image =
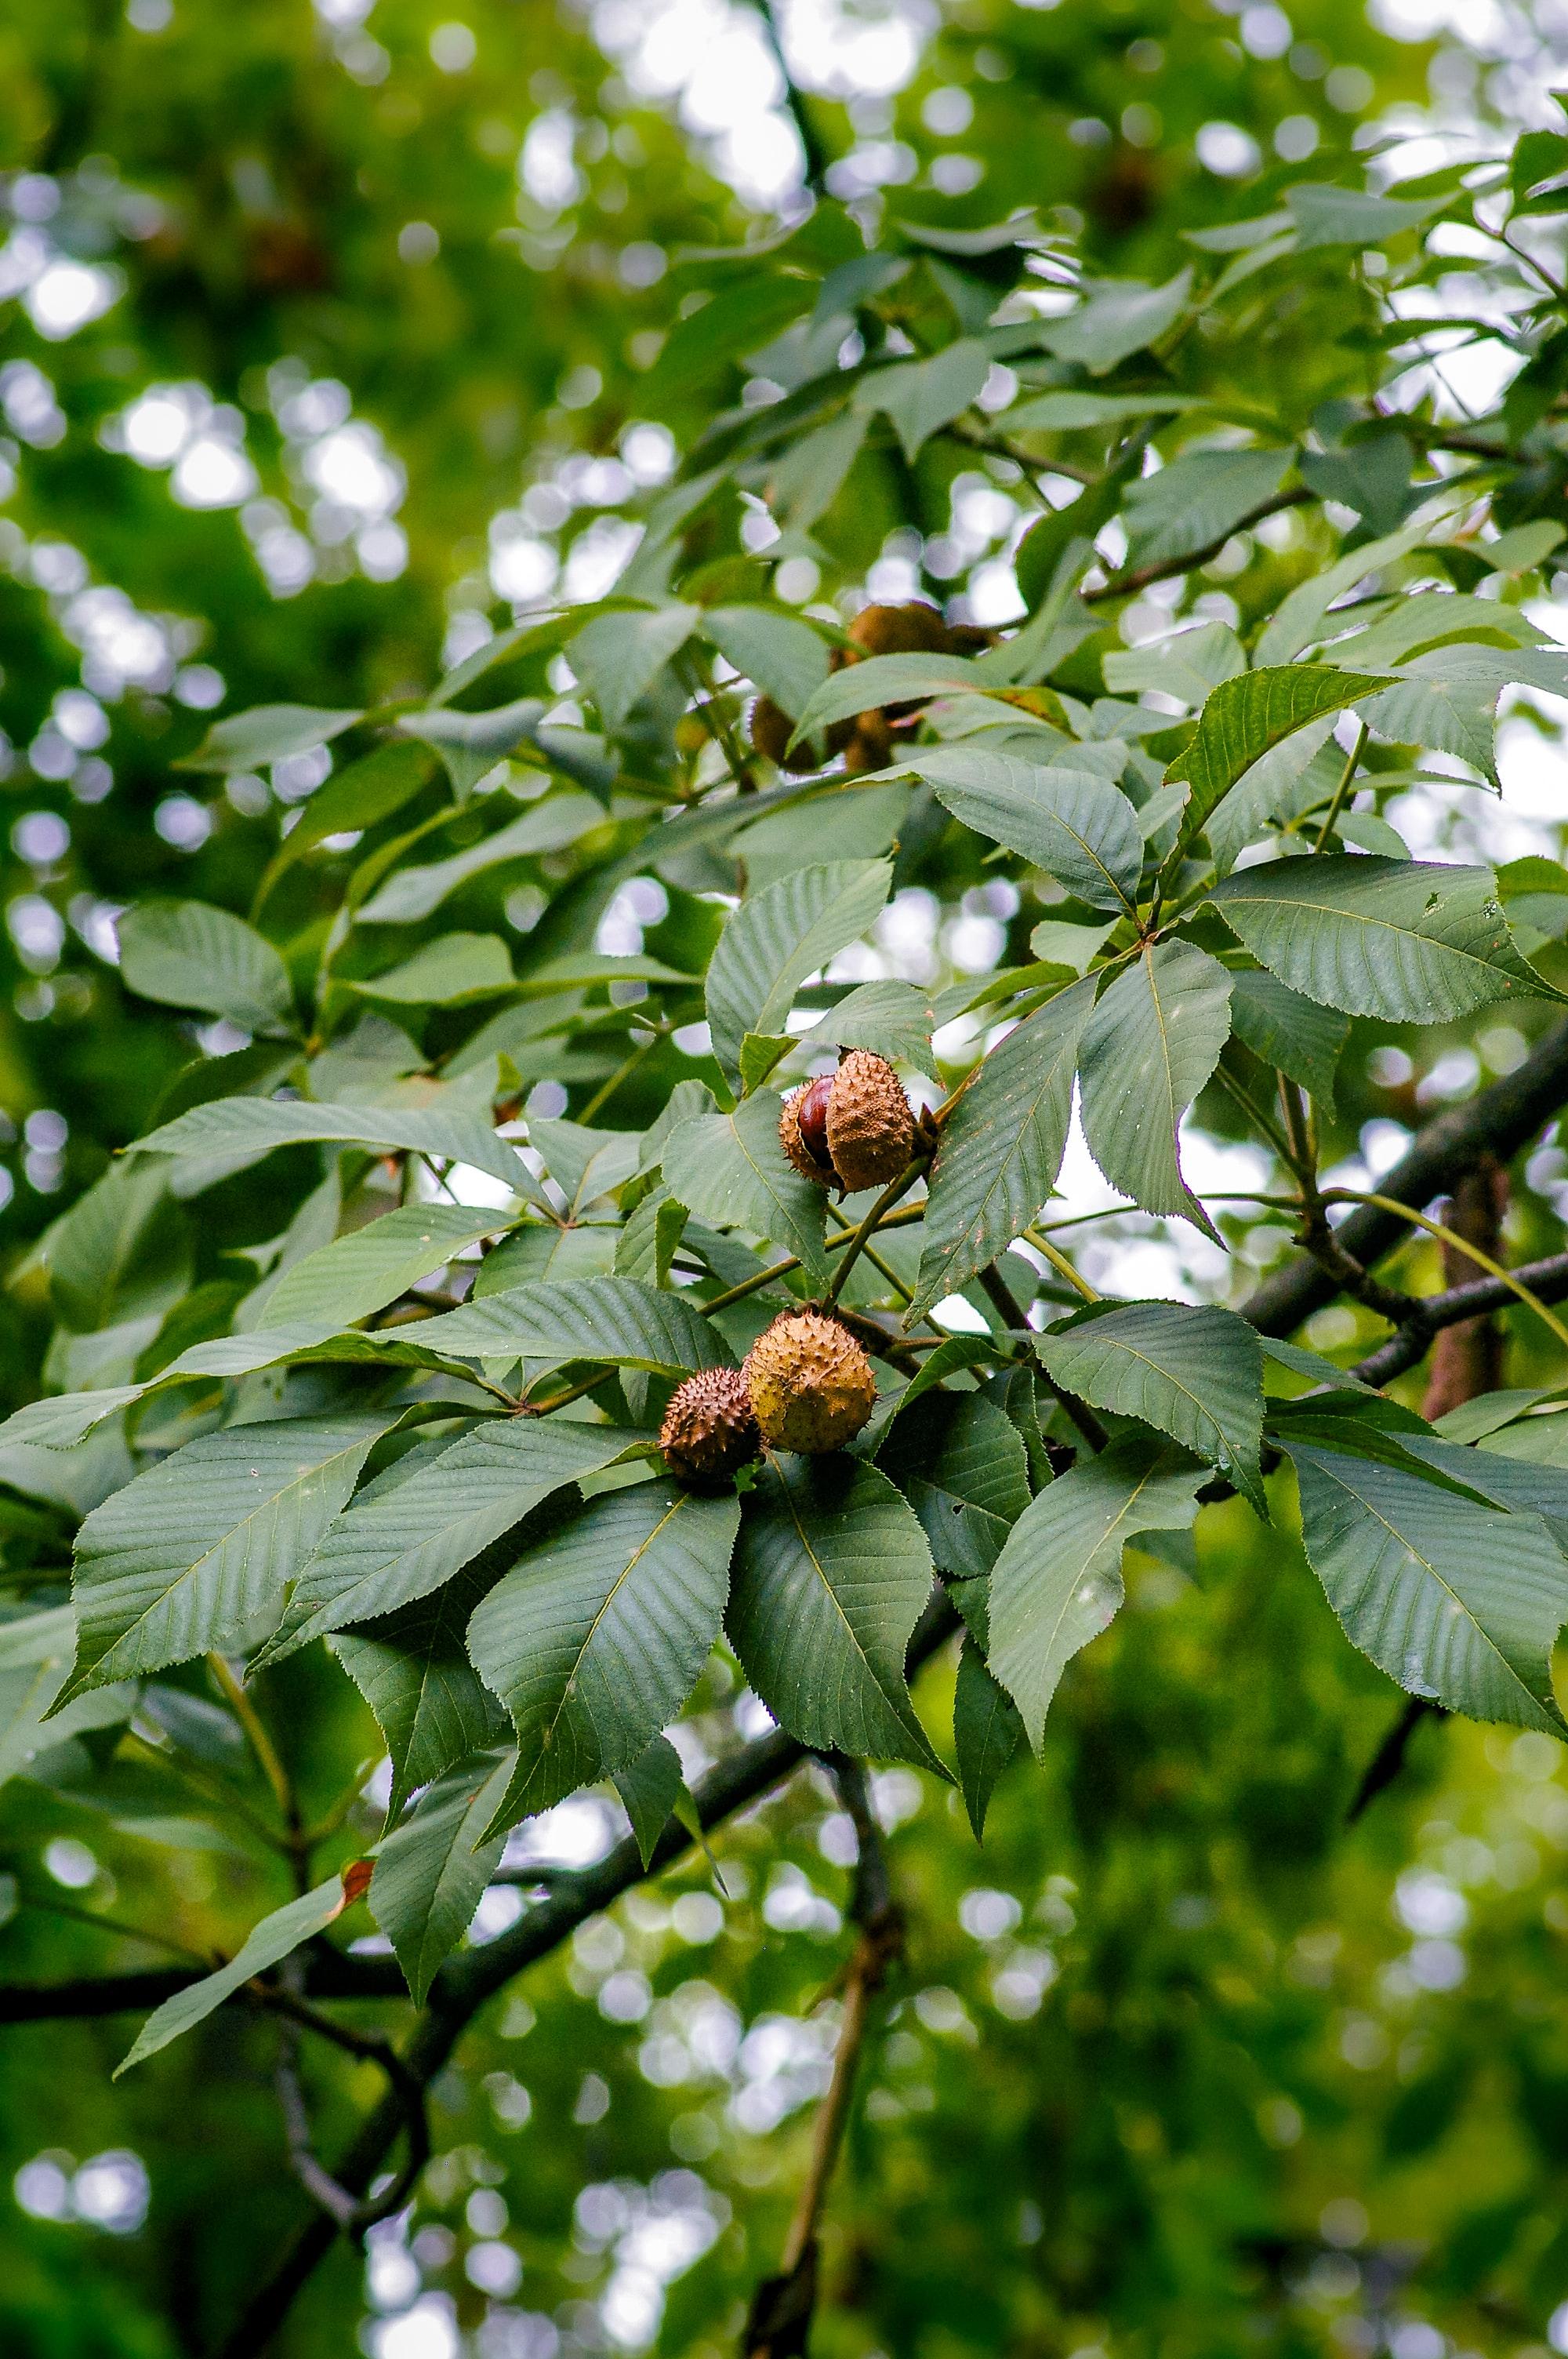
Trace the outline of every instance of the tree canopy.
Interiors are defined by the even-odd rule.
[[[909,2354],[1530,2354],[1568,2347],[1559,2017],[1568,1825],[1553,1654],[1568,1613],[1567,878],[1560,814],[1568,672],[1568,131],[1528,11],[1454,46],[1409,6],[1124,5],[470,6],[449,22],[391,0],[256,10],[83,0],[5,29],[0,622],[7,847],[0,1502],[0,1865],[8,2323],[28,2353],[554,2359],[557,2353]],[[720,1466],[681,1453],[719,1402],[739,1438]]]

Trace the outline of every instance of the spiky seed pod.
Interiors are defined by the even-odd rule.
[[[838,1184],[827,1144],[827,1109],[836,1075],[822,1075],[784,1099],[779,1125],[780,1139],[789,1161],[802,1176],[827,1189]]]
[[[908,1165],[914,1144],[914,1121],[908,1099],[890,1062],[873,1051],[853,1049],[844,1055],[828,1096],[826,1125],[828,1158],[843,1189],[851,1193],[872,1187],[886,1187]]]
[[[892,1064],[872,1051],[853,1049],[844,1054],[837,1073],[818,1077],[784,1100],[779,1125],[781,1143],[793,1168],[816,1183],[846,1193],[886,1185],[904,1169],[914,1148],[916,1121]]]
[[[660,1443],[668,1470],[685,1482],[698,1485],[722,1483],[759,1453],[760,1434],[743,1370],[714,1367],[686,1378],[671,1397],[660,1430]]]
[[[875,1405],[876,1389],[870,1364],[860,1344],[838,1320],[813,1310],[783,1314],[756,1340],[742,1370],[762,1438],[773,1447],[816,1455],[841,1448],[865,1425]]]

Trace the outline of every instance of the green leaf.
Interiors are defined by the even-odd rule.
[[[286,704],[263,706],[225,717],[210,727],[200,745],[173,765],[178,769],[222,774],[253,769],[330,743],[364,717],[363,712]]]
[[[1103,426],[1121,426],[1143,418],[1180,414],[1205,407],[1201,400],[1187,397],[1150,392],[1145,394],[1107,395],[1073,391],[1050,391],[1016,404],[1007,411],[1008,430],[1083,430]]]
[[[121,1682],[83,1695],[57,1712],[53,1709],[68,1677],[75,1645],[74,1620],[69,1605],[18,1614],[0,1624],[0,1786],[23,1770],[34,1755],[61,1744],[67,1737],[84,1731],[123,1723],[133,1712],[141,1691],[137,1681]]]
[[[1052,919],[1042,920],[1032,929],[1029,940],[1033,957],[1045,964],[1064,966],[1076,974],[1082,975],[1114,929],[1118,919],[1111,917],[1096,925]]]
[[[1038,764],[971,743],[917,753],[907,764],[933,787],[941,801],[962,823],[1029,859],[1092,907],[1130,913],[1135,905],[1144,846],[1134,807],[1117,787],[1085,766]]]
[[[648,1437],[624,1429],[575,1422],[557,1417],[486,1422],[392,1483],[384,1477],[323,1530],[313,1553],[302,1566],[280,1630],[266,1657],[274,1660],[320,1635],[383,1616],[428,1595],[554,1495],[580,1478],[602,1472]]]
[[[736,671],[752,680],[792,720],[802,712],[829,673],[829,647],[818,632],[798,616],[765,606],[739,604],[710,609],[701,616],[700,630]]]
[[[469,1633],[470,1654],[481,1677],[506,1706],[516,1730],[519,1756],[507,1797],[492,1824],[544,1809],[600,1775],[630,1766],[683,1707],[719,1634],[729,1589],[729,1569],[741,1512],[736,1497],[701,1496],[662,1479],[601,1495],[525,1553],[476,1609]]]
[[[1010,1245],[1045,1203],[1055,1185],[1071,1121],[1074,1074],[1081,1032],[1093,1009],[1095,982],[1088,977],[1066,989],[1011,1031],[984,1060],[946,1119],[931,1172],[919,1277],[911,1316],[923,1314],[933,1303],[957,1291]]]
[[[985,692],[993,683],[971,660],[955,656],[908,653],[872,657],[847,665],[832,674],[812,696],[799,718],[791,743],[796,745],[823,728],[883,705],[921,701],[932,696]]]
[[[630,1820],[643,1865],[647,1868],[663,1831],[673,1815],[685,1786],[679,1756],[665,1736],[655,1736],[637,1758],[612,1773],[614,1784]]]
[[[784,1727],[806,1745],[837,1747],[858,1757],[901,1759],[940,1769],[907,1692],[905,1664],[910,1638],[931,1593],[933,1571],[929,1549],[914,1514],[885,1475],[860,1461],[838,1453],[815,1458],[784,1456],[769,1461],[755,1488],[746,1497],[727,1629],[751,1683]]]
[[[1359,546],[1289,592],[1263,631],[1254,649],[1254,663],[1263,668],[1288,663],[1309,646],[1341,628],[1341,622],[1328,611],[1360,584],[1376,579],[1433,536],[1437,525],[1429,509],[1419,523],[1406,524],[1394,533]]]
[[[1226,538],[1275,495],[1296,456],[1294,448],[1203,451],[1179,457],[1152,475],[1141,477],[1130,485],[1120,510],[1128,532],[1130,562],[1136,567],[1162,564],[1194,554]]]
[[[699,619],[699,609],[690,604],[673,603],[647,610],[601,613],[568,642],[565,655],[592,700],[605,729],[618,731],[660,672],[684,647]]]
[[[978,338],[965,338],[924,360],[911,360],[869,373],[857,386],[854,407],[864,413],[884,413],[892,423],[906,459],[912,465],[931,436],[971,406],[986,382],[992,363],[986,344]]]
[[[254,897],[254,909],[265,904],[277,880],[299,859],[334,834],[364,831],[403,808],[423,788],[430,772],[429,756],[420,747],[406,742],[390,741],[328,779],[302,809],[265,872]]]
[[[1220,1470],[1266,1520],[1260,1462],[1263,1409],[1262,1356],[1256,1332],[1243,1319],[1223,1308],[1150,1300],[1092,1308],[1035,1339],[1038,1356],[1055,1383],[1099,1408],[1151,1424]]]
[[[1492,650],[1462,646],[1436,649],[1418,657],[1401,668],[1401,678],[1365,704],[1364,716],[1385,738],[1453,754],[1472,766],[1496,789],[1501,790],[1495,760],[1496,718],[1498,698],[1519,666],[1498,659]]]
[[[1167,781],[1188,780],[1191,790],[1172,861],[1181,858],[1227,793],[1271,748],[1316,719],[1341,711],[1360,697],[1387,684],[1381,679],[1325,666],[1291,665],[1248,673],[1220,684],[1205,703],[1196,734],[1167,770]]]
[[[676,324],[642,386],[646,415],[659,416],[671,398],[691,396],[715,377],[723,377],[741,355],[762,347],[815,303],[818,287],[809,278],[755,273],[729,287]]]
[[[1284,201],[1296,223],[1298,250],[1303,252],[1335,245],[1376,246],[1407,230],[1420,227],[1453,204],[1451,196],[1406,201],[1332,185],[1301,182],[1284,190]]]
[[[1293,991],[1267,971],[1232,972],[1231,1016],[1234,1034],[1258,1057],[1295,1082],[1325,1109],[1333,1107],[1337,1065],[1349,1036],[1349,1020]]]
[[[740,1081],[739,1055],[745,1034],[780,1034],[802,984],[867,929],[885,904],[892,879],[891,863],[846,861],[801,867],[741,904],[728,919],[710,962],[707,983],[707,1010],[715,1056],[733,1083]]]
[[[494,1232],[503,1216],[460,1206],[427,1203],[399,1207],[308,1255],[287,1270],[268,1297],[265,1314],[268,1325],[281,1327],[315,1319],[348,1326],[391,1303],[419,1280],[441,1269],[462,1248]]]
[[[247,1983],[280,1962],[302,1944],[322,1932],[351,1904],[342,1876],[336,1875],[271,1913],[255,1926],[233,1959],[216,1972],[176,1993],[148,2017],[113,2077],[116,2077],[163,2049],[207,2017]]]
[[[1394,860],[1377,855],[1329,854],[1257,866],[1234,874],[1216,886],[1209,899],[1249,950],[1282,982],[1318,1003],[1355,1015],[1427,1024],[1455,1018],[1494,1000],[1562,996],[1523,962],[1509,935],[1491,869]]]
[[[816,1044],[871,1049],[891,1060],[903,1060],[935,1077],[931,1038],[935,1021],[928,993],[915,984],[889,979],[859,984],[816,1022],[801,1039],[803,1049]]]
[[[954,1731],[960,1787],[975,1839],[981,1840],[993,1788],[1013,1757],[1023,1732],[1022,1719],[1014,1703],[989,1670],[971,1635],[965,1634],[955,1685]]]
[[[539,1153],[547,1174],[566,1197],[568,1218],[580,1220],[590,1207],[625,1184],[636,1169],[638,1142],[634,1135],[622,1131],[601,1130],[566,1120],[533,1115],[528,1122],[528,1144]]]
[[[1046,1712],[1067,1660],[1107,1626],[1124,1600],[1120,1560],[1125,1544],[1147,1532],[1188,1529],[1196,1515],[1196,1491],[1208,1478],[1206,1470],[1141,1435],[1127,1435],[1046,1486],[1018,1522],[991,1571],[989,1595],[989,1668],[1017,1704],[1033,1747],[1041,1752]]]
[[[1160,644],[1105,654],[1101,664],[1107,688],[1115,695],[1136,696],[1150,690],[1175,697],[1191,708],[1200,708],[1216,687],[1246,672],[1248,659],[1235,633],[1224,623],[1214,622],[1181,632]]]
[[[661,1288],[667,1287],[670,1270],[689,1218],[688,1209],[660,1184],[644,1196],[617,1234],[614,1249],[614,1274],[640,1280]]]
[[[1182,317],[1193,292],[1193,273],[1188,267],[1157,288],[1134,280],[1090,282],[1087,289],[1088,299],[1077,310],[1043,323],[1039,341],[1060,360],[1082,362],[1094,375],[1103,375],[1134,353],[1160,342]]]
[[[903,1492],[921,1521],[935,1564],[945,1574],[964,1577],[988,1573],[1011,1528],[1031,1502],[1031,1493],[1023,1442],[1002,1411],[977,1393],[950,1394],[929,1391],[896,1418],[878,1454],[877,1464]]]
[[[154,1163],[114,1163],[46,1234],[38,1250],[49,1271],[50,1299],[57,1316],[67,1326],[83,1333],[163,1309],[190,1278],[190,1245],[188,1227],[168,1194],[168,1169]]]
[[[466,1651],[466,1629],[472,1612],[501,1570],[483,1556],[436,1592],[359,1629],[336,1633],[330,1649],[364,1698],[377,1722],[393,1764],[394,1778],[387,1807],[389,1822],[396,1821],[411,1794],[465,1760],[470,1753],[497,1743],[506,1731],[504,1715],[472,1668]]]
[[[780,1062],[795,1045],[794,1035],[762,1035],[748,1032],[741,1040],[739,1064],[742,1090],[748,1096],[759,1089]]]
[[[78,1632],[78,1656],[67,1693],[182,1662],[208,1651],[235,1651],[268,1636],[281,1612],[285,1591],[352,1490],[371,1445],[398,1412],[263,1422],[201,1435],[112,1495],[83,1522],[77,1539],[72,1589]]]
[[[1265,753],[1224,796],[1204,823],[1218,876],[1228,875],[1245,847],[1265,834],[1282,832],[1310,810],[1327,805],[1344,771],[1345,756],[1333,734],[1336,716],[1331,713],[1305,725]]]
[[[362,995],[400,1005],[419,1006],[459,1005],[514,990],[515,984],[510,951],[498,935],[453,932],[428,941],[406,961],[372,977],[356,981],[351,987]]]
[[[118,922],[122,976],[127,987],[144,999],[219,1014],[251,1030],[270,1030],[287,1025],[292,1015],[293,992],[287,968],[275,947],[248,925],[227,911],[200,901],[152,901],[135,905]]]
[[[805,532],[832,507],[863,447],[869,425],[867,415],[848,409],[810,434],[783,445],[773,461],[767,487],[770,505],[784,528]]]
[[[357,912],[356,922],[362,925],[408,923],[423,919],[462,884],[503,864],[564,849],[607,822],[603,807],[593,796],[575,791],[565,791],[547,796],[506,825],[461,852],[438,863],[398,868]]]
[[[827,1192],[795,1170],[785,1158],[777,1134],[781,1102],[776,1093],[758,1090],[731,1113],[696,1117],[679,1125],[663,1144],[663,1170],[667,1187],[690,1211],[720,1226],[736,1226],[798,1256],[815,1286],[827,1284],[828,1269],[823,1245]]]
[[[402,717],[396,725],[402,733],[436,749],[447,769],[457,801],[466,801],[481,780],[503,759],[525,743],[538,744],[537,727],[548,707],[541,699],[530,697],[485,712],[468,712],[447,708],[435,708]]]
[[[506,1843],[503,1832],[486,1842],[485,1833],[511,1773],[511,1757],[487,1753],[446,1774],[422,1796],[414,1811],[380,1845],[368,1896],[372,1916],[392,1944],[416,2005],[423,2005],[435,1973],[466,1932]]]
[[[1218,1242],[1207,1213],[1188,1190],[1180,1167],[1178,1130],[1184,1114],[1215,1069],[1229,1030],[1230,976],[1216,961],[1186,940],[1168,940],[1150,946],[1111,983],[1085,1024],[1080,1054],[1082,1115],[1089,1149],[1106,1179],[1147,1212],[1185,1217]]]
[[[1281,1437],[1301,1483],[1303,1547],[1349,1638],[1400,1686],[1477,1720],[1500,1721],[1561,1736],[1563,1725],[1552,1694],[1549,1654],[1568,1614],[1568,1562],[1538,1516],[1482,1507],[1412,1471],[1294,1441],[1287,1431]]]
[[[538,1359],[553,1364],[578,1359],[667,1372],[730,1364],[731,1356],[716,1329],[684,1298],[623,1278],[608,1277],[535,1283],[489,1295],[420,1325],[420,1343],[445,1354],[476,1358]]]
[[[129,1151],[185,1157],[261,1156],[283,1146],[311,1142],[351,1144],[376,1150],[416,1152],[479,1169],[515,1190],[523,1188],[528,1177],[512,1147],[497,1136],[487,1122],[470,1112],[373,1105],[341,1105],[307,1101],[232,1097],[200,1104],[135,1142]]]

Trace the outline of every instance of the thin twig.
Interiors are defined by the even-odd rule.
[[[1110,1438],[1094,1412],[1086,1403],[1059,1386],[1042,1364],[1042,1374],[1047,1386],[1093,1451],[1102,1451]],[[994,1264],[979,1272],[979,1283],[1011,1331],[1030,1333],[1023,1311]]]
[[[829,1304],[837,1303],[852,1267],[870,1237],[925,1170],[930,1157],[916,1154],[903,1171],[883,1189],[848,1239],[846,1247],[824,1299]]]
[[[884,1848],[870,1808],[861,1765],[835,1756],[831,1768],[857,1834],[857,1864],[850,1915],[860,1930],[856,1948],[843,1976],[841,2017],[830,2083],[814,2124],[810,2156],[777,2273],[757,2287],[743,2343],[744,2359],[784,2359],[784,2354],[803,2351],[816,2297],[817,2235],[821,2213],[849,2121],[857,2073],[875,1998],[903,1946],[903,1919],[892,1896]]]
[[[1328,838],[1333,832],[1349,792],[1365,747],[1368,733],[1368,725],[1363,720],[1359,724],[1313,846],[1314,853],[1321,853]]]

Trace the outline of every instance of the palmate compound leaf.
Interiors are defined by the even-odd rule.
[[[178,1991],[148,2017],[113,2077],[116,2078],[191,2029],[255,1976],[264,1973],[333,1922],[363,1889],[363,1867],[357,1862],[354,1866],[273,1911],[254,1927],[233,1958],[211,1974]]]
[[[775,1092],[757,1091],[730,1112],[701,1115],[679,1125],[663,1144],[663,1168],[665,1183],[677,1200],[708,1222],[746,1230],[798,1256],[815,1286],[826,1285],[829,1266],[823,1248],[827,1192],[795,1171],[785,1158],[779,1138],[780,1097]]]
[[[1144,843],[1133,805],[1119,788],[1081,761],[1033,762],[978,745],[957,745],[918,752],[906,766],[925,780],[959,821],[1033,862],[1092,907],[1129,915],[1135,906]]]
[[[386,1745],[394,1773],[387,1806],[388,1822],[394,1824],[412,1794],[485,1746],[498,1745],[507,1734],[505,1715],[472,1668],[466,1651],[466,1629],[473,1609],[511,1560],[493,1548],[482,1553],[435,1593],[363,1626],[334,1634],[330,1647],[372,1710]]]
[[[382,1151],[401,1150],[475,1167],[516,1190],[527,1186],[528,1176],[513,1148],[481,1117],[467,1111],[373,1105],[341,1105],[297,1099],[279,1100],[238,1096],[199,1104],[135,1143],[129,1152],[186,1157],[262,1156],[282,1146],[313,1142],[356,1145]]]
[[[722,1622],[741,1506],[734,1496],[702,1496],[659,1479],[599,1496],[531,1548],[477,1607],[468,1630],[470,1657],[484,1681],[507,1707],[516,1733],[518,1756],[506,1795],[491,1823],[506,1824],[552,1804],[588,1781],[630,1765],[687,1701]]]
[[[1012,1758],[1024,1730],[1016,1705],[989,1670],[972,1636],[965,1634],[955,1685],[954,1734],[960,1788],[976,1841],[982,1839],[989,1803],[997,1781]]]
[[[422,1795],[415,1809],[380,1844],[367,1897],[371,1913],[393,1946],[416,2003],[422,2005],[437,1970],[465,1934],[505,1844],[504,1831],[485,1841],[485,1832],[511,1775],[511,1755],[483,1751],[447,1772]]]
[[[1286,1430],[1281,1440],[1299,1475],[1304,1550],[1349,1638],[1401,1687],[1467,1716],[1564,1734],[1549,1677],[1551,1650],[1568,1615],[1568,1562],[1540,1515],[1487,1508],[1411,1467],[1346,1454],[1293,1440]]]
[[[989,1590],[989,1668],[1018,1705],[1031,1745],[1040,1753],[1047,1711],[1067,1660],[1108,1625],[1123,1601],[1121,1559],[1124,1544],[1151,1530],[1186,1530],[1195,1517],[1197,1491],[1209,1478],[1206,1468],[1150,1437],[1131,1433],[1045,1486],[1013,1528],[992,1570]]]
[[[542,1360],[552,1364],[579,1359],[657,1371],[689,1370],[730,1363],[732,1356],[715,1327],[682,1297],[625,1278],[608,1277],[532,1283],[487,1295],[420,1325],[420,1343],[444,1354],[464,1358]]]
[[[814,1458],[782,1455],[772,1460],[745,1501],[727,1628],[752,1685],[783,1726],[806,1745],[836,1747],[857,1756],[903,1760],[940,1770],[908,1693],[904,1665],[914,1628],[932,1592],[933,1570],[929,1548],[914,1512],[884,1474],[844,1453]]]
[[[1378,855],[1328,854],[1256,866],[1234,874],[1214,888],[1210,901],[1260,962],[1307,998],[1350,1014],[1427,1024],[1454,1019],[1495,1000],[1562,996],[1523,962],[1509,933],[1491,869],[1397,860]]]
[[[389,1304],[416,1283],[443,1267],[458,1252],[504,1224],[504,1215],[461,1206],[427,1203],[399,1207],[308,1254],[287,1271],[267,1298],[266,1317],[270,1326],[287,1326],[297,1321],[328,1320],[348,1326]]]
[[[1256,1333],[1245,1321],[1223,1308],[1153,1301],[1092,1307],[1035,1340],[1038,1356],[1055,1383],[1100,1409],[1138,1419],[1163,1432],[1228,1477],[1261,1516],[1267,1515],[1260,1466],[1263,1409],[1262,1353]]]
[[[892,864],[880,860],[834,862],[798,868],[742,903],[728,919],[708,969],[706,1003],[714,1054],[733,1086],[741,1082],[740,1051],[746,1034],[780,1035],[802,984],[869,928],[885,903],[892,880]]]
[[[551,1496],[581,1477],[601,1472],[650,1438],[629,1430],[553,1419],[510,1419],[483,1425],[425,1459],[406,1475],[395,1466],[323,1531],[313,1554],[301,1569],[284,1622],[265,1658],[276,1659],[319,1636],[384,1615],[428,1595]]]
[[[276,1030],[289,1023],[294,993],[283,959],[271,942],[242,920],[222,908],[195,900],[154,900],[135,905],[119,920],[120,964],[124,984],[140,996],[165,1004],[218,1014],[253,1031]]]
[[[73,1582],[79,1652],[65,1695],[218,1651],[253,1645],[269,1634],[280,1612],[287,1586],[350,1495],[373,1442],[400,1414],[386,1412],[233,1426],[199,1438],[114,1493],[83,1522],[77,1538]]]
[[[1230,976],[1217,962],[1188,941],[1169,940],[1150,945],[1112,981],[1084,1025],[1079,1059],[1083,1124],[1090,1150],[1104,1177],[1147,1212],[1185,1217],[1218,1242],[1206,1212],[1186,1187],[1178,1155],[1178,1129],[1184,1114],[1215,1069],[1229,1030]]]
[[[930,1177],[923,1252],[912,1317],[960,1288],[1007,1247],[1043,1207],[1055,1184],[1071,1122],[1073,1079],[1083,1028],[1093,1008],[1096,983],[1087,977],[1062,992],[1010,1032],[982,1062],[946,1120]]]
[[[1014,1522],[1031,1502],[1024,1443],[1001,1409],[975,1393],[928,1392],[894,1420],[877,1455],[878,1467],[898,1485],[921,1520],[935,1564],[943,1572],[964,1578],[988,1572]]]

